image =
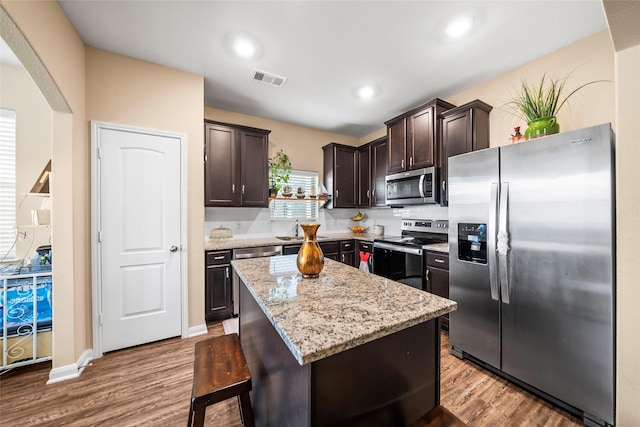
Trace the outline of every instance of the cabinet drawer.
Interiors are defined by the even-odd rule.
[[[340,244],[340,250],[341,252],[350,251],[354,251],[355,249],[355,242],[352,240],[348,241],[341,241]]]
[[[339,251],[339,246],[340,248],[339,242],[320,242],[319,244],[322,250],[325,255],[328,253],[338,253]]]
[[[206,254],[206,266],[212,265],[229,264],[231,259],[231,251],[207,251]]]
[[[449,258],[448,254],[437,253],[431,252],[427,252],[427,266],[432,267],[448,270],[449,268]]]
[[[369,242],[358,241],[357,244],[357,249],[359,252],[372,253],[373,249],[373,244]]]
[[[301,247],[301,244],[296,244],[298,245],[287,245],[283,247],[283,255],[298,254],[299,251]]]

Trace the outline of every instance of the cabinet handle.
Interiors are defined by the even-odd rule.
[[[347,248],[351,247],[351,244],[344,244],[344,247]]]
[[[345,260],[345,254],[341,254],[341,262],[344,262]]]
[[[372,190],[372,198],[375,199],[375,190],[376,189]]]
[[[401,168],[404,168],[405,166],[405,161],[403,158],[401,161]]]
[[[235,184],[232,184],[232,193],[235,194]]]
[[[434,261],[437,263],[445,264],[443,263],[445,263],[444,259],[435,258]]]
[[[409,162],[409,167],[412,167],[413,165],[413,159],[414,158],[410,157]]]
[[[228,279],[229,277],[229,267],[225,267],[226,278]]]
[[[215,260],[219,260],[224,259],[224,256],[214,256],[213,260],[214,259]]]
[[[242,193],[244,196],[245,192],[245,186],[243,183],[242,188]]]
[[[366,196],[369,200],[370,196],[370,190],[367,190]]]
[[[428,268],[425,272],[425,277],[427,284],[430,284],[430,271]]]
[[[335,190],[336,194],[336,200],[339,196],[339,190],[337,189]]]
[[[446,181],[444,180],[442,180],[441,187],[441,188],[444,193],[446,185]]]

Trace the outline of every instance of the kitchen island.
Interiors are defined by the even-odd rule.
[[[439,403],[439,316],[457,309],[454,302],[384,278],[360,271],[352,267],[326,259],[324,268],[318,279],[303,279],[296,267],[296,255],[232,261],[232,265],[240,283],[240,339],[253,380],[252,401],[256,423],[260,426],[406,426]]]

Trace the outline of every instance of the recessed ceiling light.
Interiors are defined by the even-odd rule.
[[[376,91],[374,87],[370,86],[362,86],[358,91],[358,96],[362,99],[369,99],[373,97],[376,93]]]
[[[450,23],[446,29],[446,32],[450,38],[458,38],[462,36],[467,33],[470,29],[473,23],[473,19],[470,17],[463,17],[458,19],[457,19]]]
[[[245,58],[251,58],[255,54],[256,50],[255,44],[251,40],[244,38],[239,38],[234,41],[233,46],[234,50],[238,56]]]

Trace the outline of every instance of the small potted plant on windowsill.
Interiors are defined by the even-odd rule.
[[[280,149],[274,156],[268,159],[269,175],[269,191],[270,197],[276,197],[278,192],[282,187],[282,183],[288,183],[289,178],[292,166],[289,157]]]
[[[570,97],[584,87],[594,83],[603,82],[608,80],[599,80],[593,81],[583,84],[562,98],[566,82],[570,75],[562,78],[550,78],[543,74],[538,84],[530,85],[524,78],[521,83],[520,90],[508,104],[514,109],[517,114],[526,120],[528,126],[524,134],[525,139],[529,139],[547,135],[554,134],[559,132],[559,125],[557,122],[556,115]]]

